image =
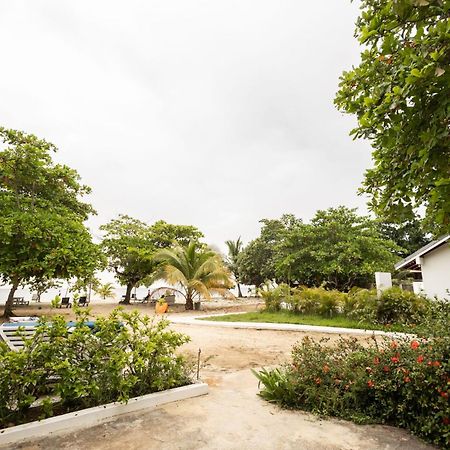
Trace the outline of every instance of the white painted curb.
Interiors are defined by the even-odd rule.
[[[396,337],[413,337],[416,335],[400,332],[388,332],[380,330],[372,330],[345,328],[340,327],[324,326],[280,323],[258,322],[239,322],[211,321],[206,318],[218,316],[222,316],[240,314],[245,314],[245,312],[231,313],[177,317],[173,315],[167,318],[174,324],[193,325],[216,327],[224,328],[247,329],[284,331],[311,332],[318,332],[326,334],[369,335]]]
[[[167,390],[129,399],[128,403],[124,404],[116,402],[98,406],[42,420],[16,426],[0,430],[0,445],[11,444],[47,436],[65,431],[73,431],[82,428],[87,428],[112,419],[120,415],[137,411],[144,409],[153,409],[161,405],[176,401],[199,396],[204,395],[208,393],[208,385],[205,383],[195,383],[195,384]]]

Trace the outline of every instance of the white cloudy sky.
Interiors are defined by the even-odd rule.
[[[340,73],[358,62],[359,49],[353,33],[359,3],[346,0],[301,1],[295,0],[181,0],[137,1],[0,0],[1,69],[0,74],[0,125],[28,131],[55,143],[60,149],[57,159],[77,169],[93,192],[90,199],[99,213],[90,223],[93,229],[122,212],[149,222],[161,219],[174,223],[198,225],[210,243],[223,247],[223,240],[242,236],[245,242],[259,234],[259,219],[277,217],[288,211],[308,220],[316,210],[343,204],[365,211],[365,200],[355,194],[365,170],[370,164],[370,146],[364,142],[355,142],[347,135],[355,120],[336,111],[332,103]]]

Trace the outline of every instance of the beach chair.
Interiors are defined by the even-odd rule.
[[[66,308],[71,308],[72,304],[69,297],[63,297],[59,306],[59,308],[65,307]]]
[[[78,300],[78,306],[82,307],[85,306],[87,307],[89,303],[88,299],[87,301],[87,296],[81,296]]]

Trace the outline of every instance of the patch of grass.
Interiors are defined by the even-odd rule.
[[[336,316],[328,318],[317,315],[305,315],[288,311],[271,312],[265,311],[251,312],[241,314],[234,314],[204,318],[199,320],[206,320],[230,322],[252,322],[275,323],[300,324],[308,325],[327,326],[346,328],[391,331],[410,331],[399,325],[393,326],[387,326],[363,323],[341,316]]]

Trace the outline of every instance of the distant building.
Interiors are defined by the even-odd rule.
[[[409,271],[421,275],[422,282],[421,287],[423,293],[430,297],[435,297],[450,300],[450,234],[438,239],[428,244],[395,265],[395,269]]]

